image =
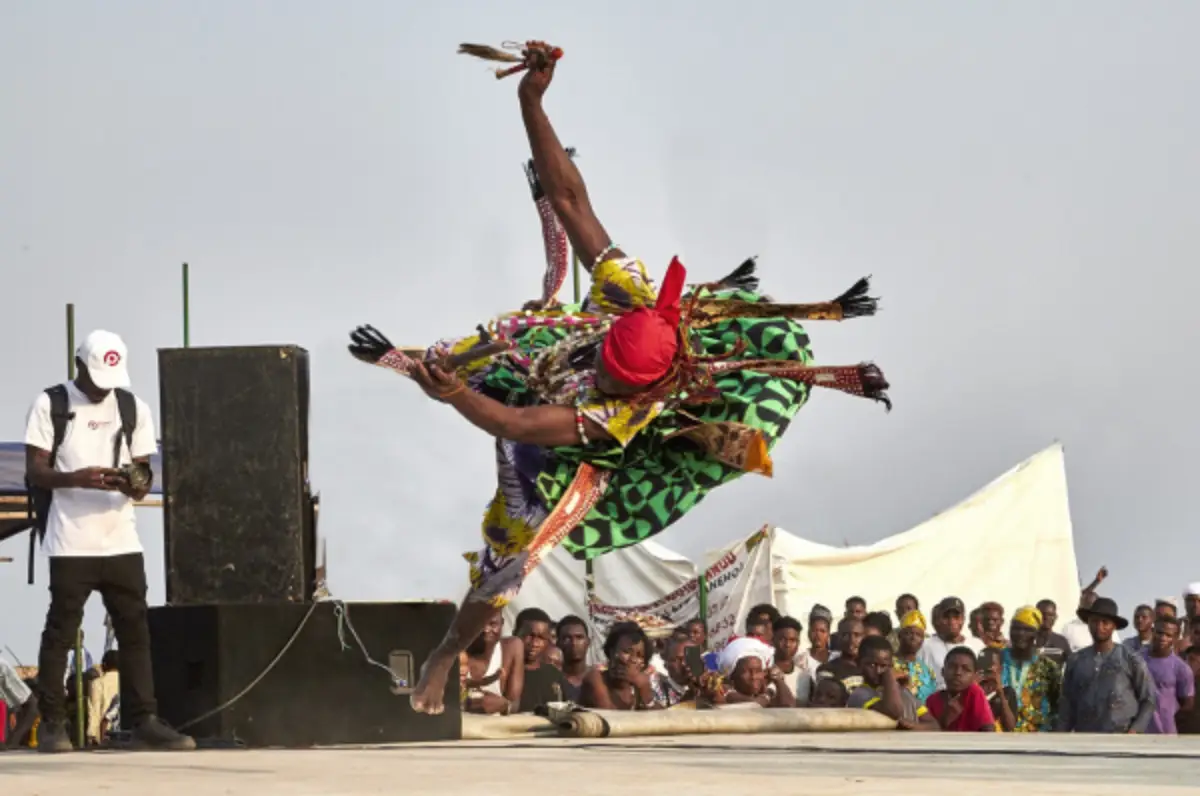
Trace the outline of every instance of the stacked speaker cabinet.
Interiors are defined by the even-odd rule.
[[[163,452],[164,529],[167,603],[174,605],[232,602],[308,601],[313,595],[316,551],[313,509],[308,474],[309,353],[296,346],[236,347],[167,349],[158,351]]]
[[[151,648],[160,715],[202,739],[218,738],[254,746],[297,746],[457,739],[461,734],[457,670],[448,678],[446,712],[434,718],[415,714],[407,701],[416,673],[454,619],[454,606],[434,603],[313,603],[316,576],[315,505],[308,481],[309,372],[307,351],[293,345],[159,350],[167,605],[150,609]]]

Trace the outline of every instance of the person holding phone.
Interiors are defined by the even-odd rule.
[[[66,696],[61,685],[88,597],[98,590],[110,616],[121,651],[122,711],[137,747],[188,751],[196,747],[193,739],[175,731],[157,717],[147,616],[147,584],[142,545],[137,532],[134,505],[150,491],[149,457],[158,449],[150,406],[129,392],[128,348],[118,335],[98,329],[88,335],[75,353],[77,377],[39,393],[29,413],[26,431],[26,479],[36,506],[41,495],[49,492],[49,503],[38,509],[43,548],[49,557],[50,599],[39,654],[38,699],[43,720],[38,733],[38,751],[45,753],[69,752],[74,748],[65,730]]]

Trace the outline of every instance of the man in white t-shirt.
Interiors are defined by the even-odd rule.
[[[26,476],[33,490],[48,490],[51,500],[38,517],[44,524],[43,548],[50,560],[50,602],[39,655],[39,703],[43,719],[37,737],[39,752],[61,752],[73,749],[64,728],[65,695],[61,686],[71,648],[82,619],[84,606],[92,591],[99,591],[111,618],[122,656],[121,678],[127,700],[122,709],[138,745],[176,750],[196,748],[193,740],[176,732],[157,718],[151,663],[143,550],[135,526],[134,501],[144,498],[150,488],[149,458],[158,448],[149,405],[128,392],[127,348],[118,335],[103,331],[91,332],[76,352],[77,379],[40,393],[29,412],[26,434]],[[56,421],[63,434],[56,441]]]
[[[967,647],[977,655],[982,651],[985,645],[979,638],[963,635],[962,631],[965,619],[965,608],[962,600],[956,597],[947,597],[933,608],[933,619],[935,634],[925,639],[918,654],[918,658],[934,673],[939,688],[945,688],[943,669],[947,653],[957,647]]]

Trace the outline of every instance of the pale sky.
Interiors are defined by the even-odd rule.
[[[696,279],[716,278],[756,253],[765,290],[784,301],[826,300],[869,273],[885,306],[878,318],[809,326],[817,358],[829,364],[876,360],[892,382],[895,412],[833,392],[815,395],[777,448],[774,480],[750,476],[718,491],[658,541],[694,557],[770,522],[818,542],[865,544],[916,525],[1057,439],[1065,443],[1080,570],[1086,579],[1104,562],[1122,610],[1200,579],[1200,509],[1191,497],[1200,435],[1191,401],[1200,391],[1188,340],[1198,340],[1193,269],[1199,249],[1200,6],[1191,2],[915,3],[715,2],[417,2],[0,0],[0,252],[8,354],[0,383],[0,439],[21,439],[28,404],[64,372],[63,304],[76,302],[80,335],[99,326],[126,336],[136,390],[158,411],[156,349],[181,344],[179,263],[191,262],[193,345],[297,343],[312,352],[311,464],[335,596],[350,600],[461,596],[467,571],[459,554],[478,547],[480,514],[494,487],[491,440],[399,378],[356,362],[344,349],[349,329],[370,322],[406,346],[458,334],[539,294],[543,263],[538,223],[520,167],[528,154],[511,80],[496,82],[483,63],[454,54],[458,43],[542,37],[567,51],[545,104],[565,143],[576,147],[598,214],[614,237],[659,275],[678,253]],[[37,587],[25,586],[24,537],[0,546],[18,562],[0,567],[0,642],[32,663],[48,599],[44,562]],[[161,515],[140,510],[153,602],[163,601]],[[94,596],[85,627],[97,653],[103,610]],[[979,554],[1003,559],[1005,538]]]

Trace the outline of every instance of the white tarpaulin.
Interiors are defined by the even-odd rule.
[[[907,592],[915,594],[926,611],[947,595],[960,597],[969,608],[988,600],[1000,603],[1010,618],[1015,608],[1046,598],[1054,600],[1068,619],[1078,602],[1080,589],[1068,499],[1063,447],[1057,443],[1010,470],[962,502],[913,529],[868,546],[840,548],[809,542],[776,528],[771,542],[775,603],[780,610],[804,620],[815,602],[827,606],[839,617],[847,597],[863,596],[871,610],[892,610],[896,596]]]

